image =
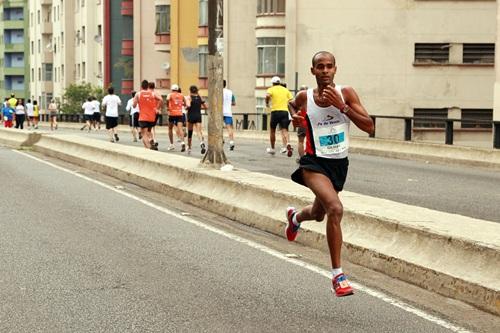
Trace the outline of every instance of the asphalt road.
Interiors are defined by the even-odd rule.
[[[0,147],[0,163],[2,174],[0,215],[0,332],[216,332],[444,332],[449,330],[429,320],[359,290],[354,296],[341,299],[331,296],[329,280],[320,272],[301,267],[278,255],[272,255],[260,246],[236,237],[205,228],[204,220],[170,214],[172,207],[154,206],[117,192],[113,187],[108,188],[6,149]]]
[[[349,174],[345,186],[345,190],[375,197],[383,198],[403,203],[500,223],[500,172],[492,170],[462,166],[455,166],[427,163],[423,161],[411,161],[357,154],[350,154]],[[230,151],[226,148],[226,154],[235,167],[273,175],[280,177],[289,178],[291,173],[296,169],[295,156],[290,158],[278,153],[274,156],[269,156],[264,152],[269,142],[259,139],[238,139],[236,132],[236,150]],[[87,133],[81,131],[64,129],[63,133],[77,133],[88,137],[106,140],[109,139],[104,131]],[[163,126],[159,131],[160,152],[167,152],[167,129]],[[121,139],[119,144],[142,146],[142,143],[133,143],[130,134],[120,133]],[[201,158],[196,137],[191,157]],[[181,154],[178,143],[176,151],[167,153]]]

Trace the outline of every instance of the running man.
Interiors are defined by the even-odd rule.
[[[151,145],[154,145],[157,149],[158,147],[158,142],[156,138],[156,126],[158,123],[159,116],[161,113],[161,107],[163,103],[158,102],[157,107],[156,114],[155,125],[151,130],[151,135],[153,142],[151,142]],[[148,82],[148,87],[151,92],[161,99],[161,97],[155,90],[155,84],[152,80]]]
[[[127,102],[126,111],[129,111],[129,124],[133,138],[133,142],[138,142],[137,138],[139,130],[139,108],[138,106],[134,107],[133,104],[134,98],[136,94],[136,92],[132,90],[131,97]]]
[[[94,106],[94,110],[93,119],[92,123],[95,131],[100,130],[101,116],[100,107],[100,103],[95,96],[92,96],[92,102]]]
[[[182,107],[186,105],[185,97],[179,92],[179,87],[176,83],[171,86],[171,93],[167,95],[168,111],[169,122],[168,127],[168,134],[170,142],[170,147],[169,145],[168,150],[174,150],[175,148],[173,140],[173,126],[176,130],[176,134],[178,138],[181,143],[181,152],[184,152],[186,149],[186,145],[184,141],[183,128],[183,118]]]
[[[229,147],[231,151],[234,150],[235,145],[234,142],[234,131],[233,127],[232,106],[236,105],[235,97],[232,90],[226,88],[226,80],[223,80],[223,118],[225,126],[228,132],[229,138]]]
[[[110,142],[118,142],[119,138],[116,129],[118,125],[118,119],[119,113],[118,109],[121,104],[121,100],[118,96],[114,94],[114,88],[109,86],[108,91],[108,95],[105,96],[102,101],[102,106],[106,108],[105,118],[106,124],[106,128],[108,131],[110,138]]]
[[[82,108],[84,111],[84,118],[85,124],[81,127],[82,132],[85,128],[88,128],[88,132],[92,131],[91,130],[92,123],[94,112],[94,103],[92,103],[92,98],[90,95],[84,103],[83,102]]]
[[[34,108],[30,98],[28,99],[25,106],[26,110],[27,120],[27,125],[28,129],[30,129],[34,128]]]
[[[188,136],[188,154],[190,154],[192,146],[192,142],[193,128],[196,133],[200,142],[201,154],[205,154],[206,148],[202,131],[202,120],[201,109],[205,109],[207,108],[204,100],[199,95],[197,86],[193,85],[190,88],[190,95],[186,99],[187,120]]]
[[[56,103],[54,99],[52,99],[48,106],[49,115],[50,121],[50,126],[51,130],[56,130],[58,129],[57,118],[58,112],[58,108]]]
[[[295,98],[289,103],[289,111],[295,121],[299,122],[305,119],[307,123],[306,134],[307,138],[306,147],[306,153],[300,160],[299,167],[291,176],[292,180],[309,188],[315,195],[314,203],[298,211],[293,206],[286,209],[287,225],[285,232],[289,241],[295,241],[302,222],[310,220],[322,221],[327,215],[326,234],[332,265],[332,291],[339,297],[353,294],[353,290],[341,268],[341,254],[342,238],[341,221],[343,214],[343,207],[338,195],[343,188],[346,179],[348,168],[349,128],[351,121],[363,131],[371,134],[374,130],[374,124],[353,88],[346,86],[336,85],[333,81],[337,69],[334,55],[329,52],[321,51],[313,55],[311,72],[316,78],[317,88],[299,92]],[[305,109],[305,116],[298,115],[298,111]]]
[[[270,148],[267,148],[266,152],[274,156],[275,153],[276,129],[279,123],[282,136],[283,144],[281,151],[281,153],[287,153],[288,158],[293,155],[293,149],[290,143],[288,129],[290,122],[290,116],[288,112],[288,103],[293,97],[290,91],[280,84],[281,80],[278,76],[274,76],[271,80],[273,86],[267,90],[265,101],[268,108],[271,105],[270,134]]]
[[[149,85],[147,80],[143,80],[141,83],[141,91],[135,95],[132,105],[134,108],[138,107],[140,111],[138,120],[142,139],[145,148],[153,150],[158,150],[153,140],[151,130],[156,124],[156,118],[158,105],[161,105],[162,101],[161,97],[149,90]]]

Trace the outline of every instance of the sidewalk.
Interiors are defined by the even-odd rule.
[[[363,265],[452,298],[458,299],[498,315],[500,311],[500,225],[495,223],[403,204],[349,192],[341,192],[345,212],[343,224],[345,247],[344,255],[352,262]],[[135,147],[124,146],[77,136],[52,133],[30,133],[24,131],[0,129],[0,143],[16,146],[28,146],[39,152],[89,168],[161,193],[166,193],[178,199],[206,209],[234,220],[282,236],[285,224],[284,211],[288,205],[303,206],[312,202],[313,196],[307,189],[285,179],[238,169],[228,172],[202,167],[197,159],[171,154],[164,154]],[[305,223],[297,241],[305,245],[327,251],[324,223]]]

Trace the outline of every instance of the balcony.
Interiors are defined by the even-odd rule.
[[[52,34],[53,32],[53,30],[52,23],[48,22],[42,22],[41,27],[41,33],[44,34]]]
[[[49,51],[44,51],[43,54],[42,63],[53,63],[53,52]]]
[[[128,56],[133,56],[134,54],[134,41],[132,40],[124,39],[123,38],[122,43],[121,55]]]
[[[24,29],[24,23],[26,23],[22,20],[6,20],[8,21],[4,21],[4,28],[5,30],[14,29]]]
[[[124,16],[133,16],[133,1],[129,0],[123,0],[121,3],[121,15]]]
[[[164,52],[170,52],[171,48],[170,44],[171,40],[170,38],[170,34],[159,34],[155,35],[155,46],[154,44],[155,51]]]
[[[25,73],[24,72],[25,68],[23,67],[5,67],[4,70],[4,75],[7,76],[24,76]]]
[[[9,43],[4,45],[5,49],[5,52],[18,52],[23,53],[24,51],[24,43],[14,44]]]

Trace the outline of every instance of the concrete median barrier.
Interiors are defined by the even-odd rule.
[[[494,314],[500,315],[500,224],[398,203],[344,191],[342,195],[345,210],[343,225],[345,245],[344,255],[352,262],[357,263],[446,296],[463,301]],[[279,235],[283,235],[285,223],[285,208],[289,205],[300,207],[312,202],[313,197],[309,190],[286,179],[237,169],[229,172],[205,168],[200,165],[198,159],[152,151],[69,135],[44,134],[33,146],[34,150],[141,186],[206,209],[239,222]],[[297,241],[307,246],[327,251],[324,223],[305,223]],[[5,134],[0,131],[0,143]]]

